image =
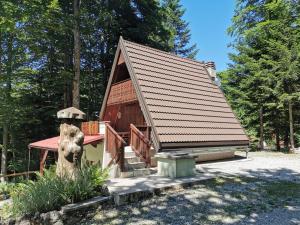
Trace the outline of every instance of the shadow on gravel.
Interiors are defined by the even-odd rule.
[[[220,177],[210,180],[204,181],[201,185],[197,185],[190,188],[177,190],[167,191],[148,199],[141,200],[138,202],[118,207],[110,207],[99,210],[90,214],[91,218],[82,220],[80,224],[134,224],[138,225],[143,224],[205,224],[262,224],[259,214],[269,212],[277,208],[282,208],[287,205],[300,204],[300,184],[292,181],[284,181],[265,179],[260,179],[260,177],[266,178],[280,175],[289,177],[300,176],[294,171],[286,169],[272,170],[261,170],[251,170],[247,171],[249,177],[234,177],[228,178]],[[286,224],[295,221],[294,217],[286,218]]]

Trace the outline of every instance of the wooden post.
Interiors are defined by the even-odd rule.
[[[119,165],[121,172],[124,171],[124,153],[125,155],[124,150],[124,144],[122,143],[120,148],[119,151]]]
[[[44,167],[46,159],[48,154],[48,150],[41,149],[40,154],[40,174],[43,175],[44,173]]]

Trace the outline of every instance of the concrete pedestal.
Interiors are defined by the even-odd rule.
[[[195,168],[195,158],[192,156],[186,154],[174,155],[170,154],[172,153],[159,153],[154,156],[157,158],[158,175],[161,176],[173,178],[184,177],[194,176],[195,174],[194,170]]]

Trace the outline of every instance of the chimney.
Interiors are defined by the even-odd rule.
[[[205,63],[205,66],[209,74],[209,75],[213,81],[216,79],[216,70],[215,63],[211,61],[209,61]]]

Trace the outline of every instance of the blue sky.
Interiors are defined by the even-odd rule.
[[[216,62],[217,71],[221,71],[227,69],[227,63],[230,62],[228,58],[228,53],[233,51],[227,47],[231,40],[230,36],[228,36],[226,30],[231,24],[231,19],[233,15],[235,3],[235,0],[181,0],[181,3],[186,10],[184,18],[189,23],[192,37],[191,40],[192,43],[196,43],[199,50],[199,52],[197,56],[197,60],[212,61]]]

